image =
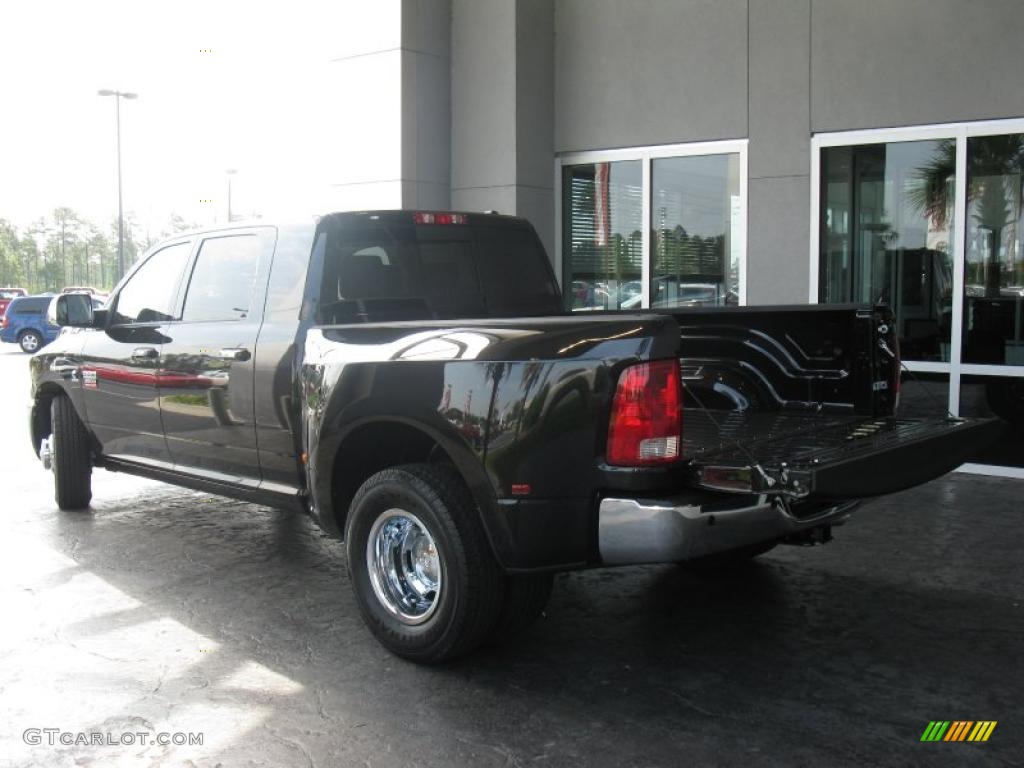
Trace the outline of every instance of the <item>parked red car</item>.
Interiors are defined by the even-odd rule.
[[[22,297],[27,295],[26,290],[21,288],[0,288],[0,319],[6,314],[7,307],[13,298]]]

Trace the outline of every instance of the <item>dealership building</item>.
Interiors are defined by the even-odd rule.
[[[331,204],[335,208],[393,207],[486,210],[526,216],[540,232],[571,309],[634,309],[671,306],[885,301],[894,309],[906,367],[904,393],[956,415],[1001,415],[1007,420],[1002,441],[971,466],[978,471],[1024,477],[1024,71],[1024,3],[1017,0],[396,0],[382,4],[362,35],[356,26],[330,66],[360,139],[342,152]]]

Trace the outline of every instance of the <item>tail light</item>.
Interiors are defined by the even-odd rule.
[[[7,313],[3,313],[2,321],[0,321],[0,326],[4,329],[8,328],[9,323],[9,319],[6,314]]]
[[[677,360],[663,360],[633,365],[625,369],[620,376],[613,401],[606,448],[607,463],[616,466],[654,466],[673,462],[679,459],[682,435],[682,395],[680,369]]]

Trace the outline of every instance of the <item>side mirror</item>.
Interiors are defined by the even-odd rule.
[[[91,296],[87,294],[72,293],[59,295],[52,301],[48,310],[48,318],[53,324],[63,327],[94,327],[94,310]]]

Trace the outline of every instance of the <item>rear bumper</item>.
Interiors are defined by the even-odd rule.
[[[620,498],[604,498],[599,507],[598,542],[603,565],[620,565],[685,561],[750,545],[785,538],[822,526],[843,523],[859,502],[851,501],[824,508],[814,514],[798,517],[792,513],[785,500],[760,495],[744,497],[733,504],[695,504],[682,499],[651,500]]]

